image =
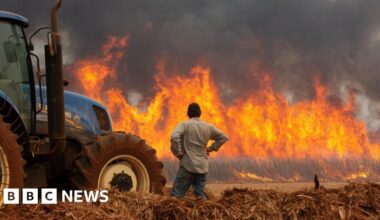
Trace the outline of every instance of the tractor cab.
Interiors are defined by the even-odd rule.
[[[27,49],[27,44],[23,28],[28,26],[28,20],[21,16],[10,12],[0,11],[0,90],[0,98],[4,102],[6,102],[13,106],[13,108],[21,117],[22,122],[25,126],[28,133],[31,132],[34,115],[34,86],[32,68],[29,55]],[[8,110],[7,108],[2,111]]]

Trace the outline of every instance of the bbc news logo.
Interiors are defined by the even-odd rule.
[[[109,199],[107,190],[95,190],[91,191],[85,190],[62,190],[59,198],[57,189],[51,188],[42,188],[39,192],[39,189],[35,188],[25,188],[21,190],[17,188],[5,188],[3,192],[4,198],[4,204],[57,204],[59,200],[60,202],[81,203],[88,202],[86,203],[97,202],[106,203]]]

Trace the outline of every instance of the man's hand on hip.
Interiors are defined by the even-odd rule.
[[[207,155],[211,154],[209,153],[214,151],[213,148],[209,147],[208,147],[206,148],[207,154]]]

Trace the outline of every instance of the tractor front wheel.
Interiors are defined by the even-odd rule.
[[[156,151],[145,143],[145,141],[134,135],[117,132],[118,133],[111,133],[99,136],[93,141],[83,146],[83,154],[74,162],[74,171],[70,181],[79,189],[87,188],[93,189],[96,188],[108,189],[106,188],[115,188],[121,191],[139,191],[152,192],[161,194],[166,181],[162,173],[163,164],[159,162],[156,156]]]
[[[17,143],[17,136],[11,132],[9,124],[5,123],[0,116],[0,207],[3,203],[4,191],[5,188],[22,188],[24,179],[24,164],[25,162],[22,157],[21,154],[22,147]]]

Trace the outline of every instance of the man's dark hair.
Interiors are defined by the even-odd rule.
[[[200,117],[201,115],[201,109],[199,105],[200,104],[195,103],[191,103],[188,107],[188,109],[187,114],[189,118]]]

